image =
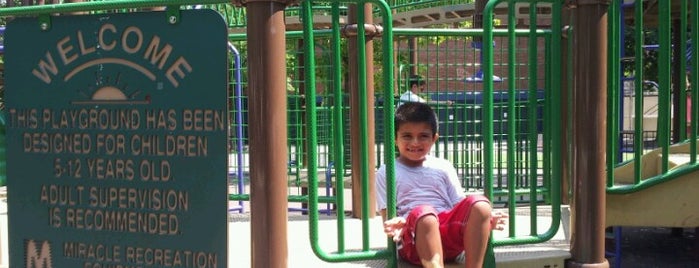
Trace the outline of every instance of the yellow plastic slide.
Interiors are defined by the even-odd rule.
[[[606,226],[634,226],[679,227],[683,228],[692,227],[699,227],[699,171],[695,171],[682,176],[650,187],[639,191],[627,194],[606,194]],[[657,149],[642,155],[642,180],[661,174],[662,149]],[[669,147],[669,167],[670,171],[688,163],[690,159],[689,143],[683,143]],[[634,163],[630,162],[615,169],[615,184],[632,184]]]

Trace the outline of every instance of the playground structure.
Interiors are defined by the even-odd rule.
[[[382,163],[391,164],[392,147],[390,114],[394,96],[407,72],[420,72],[428,78],[432,98],[451,98],[458,101],[454,107],[436,107],[442,121],[440,142],[434,152],[455,161],[467,191],[483,191],[503,201],[513,213],[519,198],[534,212],[541,203],[557,207],[560,203],[556,196],[560,183],[583,175],[566,173],[561,144],[573,134],[557,136],[559,130],[570,128],[559,122],[565,116],[555,113],[567,104],[548,101],[578,98],[551,88],[575,88],[580,86],[561,85],[566,70],[556,70],[558,45],[565,45],[554,25],[560,26],[561,18],[546,15],[561,13],[560,3],[540,2],[541,8],[523,9],[529,3],[517,3],[512,10],[500,0],[483,11],[504,22],[507,29],[498,29],[488,21],[484,31],[464,29],[415,29],[433,23],[451,23],[467,21],[476,13],[474,3],[418,9],[393,15],[393,30],[384,20],[381,38],[372,41],[383,45],[383,54],[393,50],[410,55],[395,64],[390,54],[379,59],[384,70],[395,70],[394,64],[413,70],[400,73],[383,72],[379,82],[384,92],[375,95],[376,103],[372,103],[373,77],[350,81],[337,71],[337,61],[339,45],[341,24],[350,22],[355,18],[339,16],[340,5],[325,7],[332,15],[306,16],[302,24],[294,26],[292,14],[286,24],[300,32],[288,31],[287,37],[295,52],[296,66],[304,66],[303,70],[294,69],[289,96],[282,100],[288,108],[288,154],[283,162],[284,174],[283,183],[288,201],[306,203],[312,229],[322,204],[333,204],[337,211],[345,211],[341,196],[345,185],[365,191],[373,166]],[[606,226],[629,225],[642,222],[647,226],[696,227],[696,208],[690,205],[674,215],[688,220],[667,218],[669,222],[643,222],[640,218],[658,219],[638,212],[649,209],[636,197],[656,189],[662,195],[686,191],[696,175],[696,122],[692,121],[688,131],[684,131],[683,114],[696,111],[681,110],[682,102],[671,101],[670,96],[686,94],[684,90],[670,91],[676,83],[669,80],[679,72],[671,69],[671,38],[661,38],[660,61],[665,73],[659,74],[658,116],[680,121],[670,127],[671,119],[658,123],[657,150],[648,153],[640,139],[643,135],[643,122],[634,121],[632,160],[619,168],[615,160],[605,163],[608,193],[606,200]],[[255,123],[243,119],[248,107],[253,104],[238,87],[248,85],[248,92],[255,90],[245,74],[232,79],[232,119],[237,119],[233,126],[242,131],[232,136],[232,181],[244,185],[231,194],[231,200],[244,202],[253,201],[245,185],[246,180],[253,180],[254,164],[244,151],[256,149],[256,144],[246,138],[256,135],[241,128]],[[697,14],[696,7],[687,8],[687,0],[656,4],[664,11],[656,21],[661,32],[669,35],[671,17],[668,10],[683,10],[685,19],[690,14]],[[495,43],[494,48],[483,48],[487,66],[482,84],[463,84],[463,79],[478,72],[482,66],[479,59],[481,51],[471,48],[462,40],[482,37],[485,43]],[[517,220],[513,216],[507,240],[494,241],[495,246],[546,241],[555,229],[524,235],[512,233]],[[375,251],[327,253],[322,248],[315,254],[332,262],[391,256],[389,251]],[[630,1],[612,2],[609,22],[622,19],[622,10],[633,8],[640,13],[647,11],[640,5],[632,6]],[[609,110],[614,112],[615,100],[619,100],[619,72],[609,71]],[[231,27],[231,52],[243,46],[249,35],[243,35],[244,27]],[[620,114],[609,112],[607,136],[620,138],[624,129],[617,126]],[[370,216],[370,201],[363,195],[353,200],[365,200],[358,205],[352,204],[361,219]],[[376,131],[345,133],[357,117],[361,125],[369,125],[373,117]],[[436,35],[450,40],[425,49],[411,45],[410,39],[425,43]],[[580,263],[596,263],[599,252],[580,254],[579,248],[571,256]],[[620,145],[610,137],[606,159],[618,159]],[[232,16],[243,10],[227,5],[217,5],[232,26]],[[629,180],[648,162],[657,167],[651,175]],[[611,49],[609,53],[609,69],[619,68],[620,53]],[[357,35],[357,44],[366,42],[367,30],[360,26],[356,33],[348,32],[348,36]],[[544,49],[531,53],[516,50],[523,44]],[[513,67],[524,62],[546,62],[523,70]],[[238,66],[230,72],[236,74],[253,72],[250,67]],[[658,203],[680,209],[681,204],[699,204],[692,200],[681,203]],[[540,16],[549,28],[528,24],[521,21],[540,21]],[[456,62],[430,63],[429,59],[453,58]],[[303,2],[299,10],[310,13],[316,9]],[[683,22],[692,29],[698,29],[696,18]],[[371,19],[386,19],[390,12],[383,10]],[[504,83],[492,83],[492,74],[504,77]],[[624,202],[636,202],[640,207],[630,211]],[[590,121],[591,128],[571,127],[579,131],[600,128]],[[330,186],[324,196],[318,192],[318,186]],[[350,115],[350,107],[361,107],[358,115]],[[696,30],[691,30],[692,37],[683,39],[698,40]],[[361,143],[360,149],[345,147],[356,142]],[[357,87],[357,91],[342,92],[350,85]],[[377,10],[385,8],[381,3],[371,2]],[[324,66],[318,58],[334,59]],[[678,147],[673,144],[683,140],[689,145]],[[684,157],[673,157],[679,147]],[[690,92],[696,101],[697,90],[694,86]],[[634,171],[625,176],[620,175],[623,169]],[[689,133],[675,141],[669,137]],[[676,8],[675,3],[684,3],[685,8]],[[695,71],[689,80],[698,81]],[[640,86],[635,88],[638,96],[642,95]],[[679,108],[676,117],[669,110]],[[396,40],[397,46],[386,45]],[[581,246],[587,250],[600,248]],[[610,38],[611,45],[619,41]],[[332,212],[329,206],[322,212]],[[75,10],[87,7],[76,5]],[[365,109],[374,113],[362,114]],[[335,40],[325,44],[321,40]],[[315,75],[324,71],[331,74]]]
[[[689,194],[677,195],[672,199],[667,196],[672,196],[686,188],[693,189],[697,186],[696,171],[685,170],[680,172],[683,166],[689,164],[691,160],[691,153],[697,149],[690,149],[690,142],[684,142],[670,147],[664,152],[662,148],[652,150],[644,154],[641,159],[641,182],[665,173],[674,176],[673,180],[631,193],[620,195],[609,195],[607,200],[606,221],[608,226],[653,226],[687,228],[699,226],[699,215],[696,215],[696,204],[699,200],[696,195]],[[635,162],[628,162],[614,169],[615,183],[630,185],[634,183]],[[655,216],[647,217],[643,211],[653,211]],[[662,172],[663,163],[667,163],[668,172]],[[667,162],[663,162],[663,153],[667,153]]]

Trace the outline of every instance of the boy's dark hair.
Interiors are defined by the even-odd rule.
[[[428,123],[434,135],[438,133],[438,121],[436,113],[433,110],[428,104],[419,102],[407,102],[398,107],[395,113],[394,120],[395,135],[397,136],[397,132],[401,125],[405,123]]]
[[[412,86],[416,85],[420,86],[425,84],[425,82],[421,76],[420,75],[412,74],[408,79],[410,89]]]

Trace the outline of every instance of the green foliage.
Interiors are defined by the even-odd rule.
[[[636,59],[641,58],[643,62],[643,80],[658,81],[658,51],[645,49],[642,51],[636,51],[635,28],[633,27],[625,27],[624,38],[624,48],[623,55],[628,56],[634,56]],[[658,29],[643,29],[643,35],[644,39],[640,41],[645,45],[649,45],[658,44]],[[624,76],[631,77],[635,75],[635,61],[628,61],[622,65],[622,71]]]

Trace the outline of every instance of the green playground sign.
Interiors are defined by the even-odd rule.
[[[227,267],[227,136],[228,122],[227,99],[227,28],[221,16],[212,10],[181,10],[177,21],[170,21],[167,12],[150,12],[119,14],[52,16],[48,18],[15,18],[8,25],[5,33],[6,131],[10,267]]]

